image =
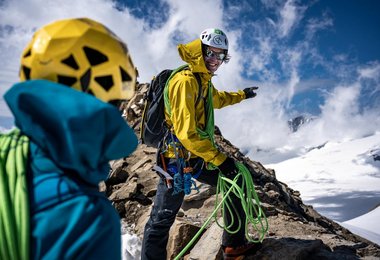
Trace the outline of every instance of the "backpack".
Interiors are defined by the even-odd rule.
[[[164,93],[165,87],[168,83],[171,78],[178,72],[188,68],[188,65],[184,65],[174,70],[168,69],[164,70],[154,77],[148,87],[148,89],[144,97],[144,103],[145,101],[144,109],[142,117],[140,137],[142,143],[155,148],[159,148],[161,143],[165,136],[168,131],[168,128],[165,122],[165,114]],[[199,102],[202,93],[201,89],[202,89],[200,76],[198,73],[194,73],[198,83],[199,89],[196,104]]]

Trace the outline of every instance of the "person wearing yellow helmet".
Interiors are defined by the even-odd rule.
[[[125,157],[136,149],[138,142],[134,132],[123,119],[116,105],[117,101],[129,99],[134,95],[137,73],[126,44],[103,24],[88,18],[72,18],[52,22],[38,30],[22,53],[20,71],[21,82],[11,87],[4,97],[14,116],[18,135],[25,137],[28,142],[28,148],[24,156],[26,174],[20,174],[18,178],[26,178],[28,201],[19,201],[13,196],[6,197],[12,206],[5,208],[7,216],[14,217],[14,225],[0,230],[0,234],[8,239],[1,239],[2,259],[17,259],[18,241],[23,240],[22,251],[23,259],[121,259],[121,238],[120,219],[116,211],[104,194],[99,192],[98,183],[107,178],[109,171],[109,161]],[[30,211],[21,213],[27,217],[28,224],[21,229],[17,228],[19,216],[15,213],[20,204]],[[1,194],[11,194],[9,185],[0,185]],[[11,175],[10,170],[1,165],[1,170],[5,169],[3,182]],[[8,221],[0,213],[2,222]],[[17,234],[12,235],[13,241],[8,237],[12,232]],[[4,151],[1,146],[2,155],[13,148]],[[25,189],[21,187],[19,193],[25,193]],[[3,250],[8,245],[14,249]]]
[[[250,87],[234,92],[229,92],[217,90],[212,83],[211,79],[222,64],[228,62],[230,58],[228,51],[228,40],[226,34],[221,29],[211,28],[202,31],[199,38],[186,44],[178,44],[178,51],[182,60],[188,64],[189,69],[180,71],[170,78],[167,84],[167,93],[165,97],[165,117],[169,132],[161,143],[163,144],[160,150],[161,156],[158,157],[158,166],[167,171],[174,181],[171,185],[166,185],[167,180],[160,180],[151,213],[145,227],[141,254],[143,260],[160,259],[166,259],[166,247],[169,235],[169,231],[182,204],[185,195],[191,191],[191,177],[209,185],[216,186],[220,172],[225,176],[232,179],[238,174],[238,170],[233,159],[218,149],[214,139],[214,108],[221,108],[238,103],[246,99],[255,97],[257,87]],[[231,200],[239,215],[232,216],[226,212],[227,226],[232,230],[239,230],[234,234],[224,231],[222,242],[223,251],[225,259],[240,259],[254,245],[245,242],[245,228],[239,228],[237,221],[232,221],[240,218],[243,224],[246,217],[239,198],[231,193]],[[201,102],[197,102],[198,92],[201,91]],[[195,75],[199,74],[200,80],[199,84]],[[205,165],[213,165],[215,169],[211,169]]]
[[[24,50],[21,60],[20,75],[20,80],[44,79],[59,83],[71,87],[80,91],[92,94],[105,102],[112,102],[113,100],[130,99],[134,93],[137,75],[137,71],[134,66],[128,51],[126,44],[121,41],[113,32],[103,25],[87,18],[79,18],[58,21],[45,26],[36,32],[32,40]]]

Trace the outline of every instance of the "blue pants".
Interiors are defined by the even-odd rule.
[[[161,178],[157,188],[157,192],[152,210],[148,221],[145,227],[142,247],[141,258],[143,260],[167,260],[167,255],[166,248],[168,240],[170,228],[174,222],[177,214],[182,204],[184,197],[184,191],[172,196],[172,190],[169,190]],[[233,234],[224,231],[222,241],[222,246],[239,246],[245,244],[245,231],[242,227],[237,233]],[[211,171],[203,169],[197,180],[212,186],[217,186],[218,175],[218,171]],[[245,219],[246,217],[241,205],[240,199],[234,195],[230,195],[233,203],[236,208],[243,225],[244,227]],[[226,217],[228,224],[230,221],[230,217],[227,213]],[[235,221],[236,226],[239,224]],[[231,229],[235,229],[234,225]],[[237,216],[235,216],[236,221]]]

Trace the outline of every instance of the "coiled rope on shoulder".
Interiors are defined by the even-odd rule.
[[[175,260],[179,260],[197,239],[212,219],[214,218],[218,226],[225,229],[228,233],[235,233],[239,231],[243,224],[240,218],[234,220],[233,215],[240,216],[237,213],[233,214],[236,209],[231,201],[229,195],[231,192],[240,199],[246,218],[244,225],[246,239],[251,242],[258,243],[262,242],[268,230],[268,221],[260,205],[260,201],[254,187],[252,176],[249,170],[241,162],[235,162],[239,172],[233,180],[232,180],[223,176],[223,174],[219,173],[216,195],[216,200],[214,210],[199,230],[192,239],[185,247],[175,258]],[[224,216],[223,212],[227,212],[231,217],[231,223],[227,226],[218,222],[218,216]],[[236,221],[240,222],[235,230],[230,230],[234,223]],[[242,178],[240,186],[236,183]],[[225,217],[222,222],[227,223]]]
[[[29,142],[28,138],[20,133],[20,130],[16,129],[6,134],[0,134],[0,196],[1,200],[0,207],[0,259],[29,259],[29,238],[30,234],[29,219],[29,205],[27,188],[26,169],[26,165],[29,147]]]

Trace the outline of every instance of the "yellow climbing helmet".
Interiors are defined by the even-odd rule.
[[[125,99],[130,99],[134,94],[137,75],[137,71],[133,64],[126,45],[111,31],[103,25],[93,20],[86,18],[75,18],[56,21],[41,28],[34,35],[31,41],[24,50],[21,60],[20,77],[21,81],[33,79],[46,79],[66,85],[83,92],[89,93],[106,102]]]

